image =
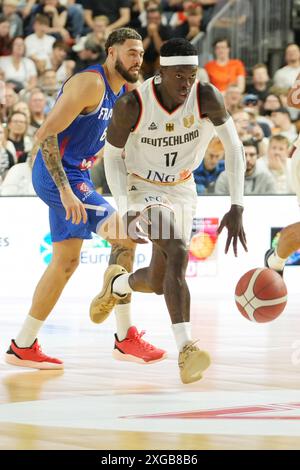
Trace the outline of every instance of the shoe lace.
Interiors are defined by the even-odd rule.
[[[41,347],[37,341],[36,342],[33,347],[34,350],[38,352],[42,352]]]
[[[179,367],[182,368],[184,364],[184,362],[190,354],[191,353],[198,350],[198,348],[196,345],[199,341],[199,339],[196,340],[190,343],[186,344],[181,352],[181,359],[179,363]]]
[[[38,342],[37,340],[35,344],[34,344],[33,348],[39,355],[43,357],[47,357],[43,352],[39,343]]]
[[[184,349],[186,348],[187,351],[194,351],[198,349],[198,348],[199,347],[195,346],[200,340],[198,339],[186,345]]]
[[[129,338],[129,341],[136,343],[137,342],[140,344],[143,349],[148,350],[154,350],[155,348],[153,345],[142,339],[142,336],[144,336],[146,332],[145,330],[142,330],[140,333],[136,332],[132,338]]]

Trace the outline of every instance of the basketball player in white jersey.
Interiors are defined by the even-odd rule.
[[[277,247],[269,249],[265,254],[265,266],[274,269],[282,276],[285,264],[288,258],[296,251],[300,248],[300,222],[297,222],[286,227],[281,231]],[[299,207],[300,205],[300,135],[293,144],[290,156],[292,159],[292,173],[293,185],[297,196]],[[290,90],[287,99],[287,105],[300,110],[300,75],[299,73],[293,86]]]
[[[211,84],[203,84],[196,81],[198,58],[195,48],[186,39],[171,39],[162,46],[160,61],[160,77],[147,80],[135,91],[128,94],[117,101],[108,131],[104,155],[106,174],[109,186],[122,212],[120,201],[122,197],[127,196],[128,205],[127,218],[129,236],[137,242],[145,241],[141,235],[141,229],[153,243],[153,253],[150,266],[130,274],[126,273],[115,276],[110,266],[106,272],[102,292],[92,302],[90,312],[93,321],[102,322],[109,314],[118,298],[134,291],[164,294],[179,352],[180,377],[183,383],[190,383],[201,379],[202,373],[210,364],[209,354],[202,350],[192,341],[190,321],[190,294],[185,278],[188,255],[187,249],[197,202],[197,197],[192,171],[199,166],[211,139],[216,131],[224,146],[226,153],[226,165],[230,184],[231,208],[221,221],[219,233],[227,226],[228,234],[225,251],[229,249],[231,242],[236,256],[238,239],[246,250],[246,240],[242,222],[245,161],[242,144],[239,139],[232,119],[225,109],[222,96]],[[125,146],[126,169],[122,158],[122,150]],[[116,339],[115,354],[121,356]]]

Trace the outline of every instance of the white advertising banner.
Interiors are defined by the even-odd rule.
[[[195,288],[204,295],[233,293],[237,281],[249,269],[263,266],[263,259],[265,251],[278,240],[279,229],[299,220],[299,210],[295,196],[254,196],[245,198],[244,223],[248,244],[248,250],[246,254],[241,245],[238,246],[238,257],[234,257],[232,246],[226,256],[224,252],[227,232],[226,228],[217,240],[216,229],[223,215],[230,209],[230,197],[208,196],[198,198],[197,215],[190,250],[190,260],[187,272],[188,281],[191,288],[191,294]],[[52,247],[48,221],[48,210],[45,204],[37,198],[10,198],[0,197],[0,297],[31,298],[36,284],[51,259]],[[64,293],[64,297],[93,297],[97,292],[102,282],[102,276],[108,262],[110,251],[109,244],[96,236],[91,240],[84,241],[80,266],[69,282]],[[297,293],[299,289],[299,278],[300,252],[289,261],[293,265],[286,267],[285,276],[289,292]],[[151,242],[147,245],[138,245],[135,268],[145,267],[149,264],[151,253]]]

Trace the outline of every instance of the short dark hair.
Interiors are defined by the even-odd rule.
[[[48,16],[46,15],[41,14],[37,14],[34,19],[33,23],[37,23],[42,24],[48,26],[50,25],[50,20]]]
[[[135,30],[131,28],[120,28],[115,30],[109,35],[105,44],[105,51],[107,55],[108,53],[108,49],[114,45],[117,44],[124,44],[126,40],[131,39],[138,40],[142,41],[142,38],[140,34]]]
[[[66,52],[68,51],[68,47],[66,43],[62,40],[58,39],[53,43],[52,48],[53,49],[57,48],[62,49]]]
[[[164,43],[161,48],[160,51],[160,55],[164,57],[179,56],[185,56],[198,55],[197,53],[197,49],[187,40],[183,38],[172,38]]]
[[[228,37],[220,37],[216,39],[213,43],[213,47],[214,49],[216,45],[221,42],[226,42],[228,47],[229,47],[230,49],[231,45],[230,41]]]
[[[256,139],[251,138],[246,140],[245,140],[242,142],[244,147],[248,147],[251,146],[255,147],[255,148],[257,152],[258,155],[259,152],[258,143]]]

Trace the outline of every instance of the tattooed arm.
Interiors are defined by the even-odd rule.
[[[63,190],[69,187],[69,183],[61,161],[58,143],[57,135],[53,135],[46,138],[41,144],[42,155],[46,166],[54,181],[56,185],[59,190]]]
[[[103,83],[100,77],[93,73],[86,72],[71,78],[66,84],[64,88],[63,93],[59,98],[54,107],[48,115],[45,121],[35,135],[34,148],[40,146],[45,164],[59,191],[62,203],[66,211],[66,220],[71,218],[73,223],[78,224],[81,220],[87,222],[87,215],[84,207],[81,201],[76,197],[71,188],[62,164],[58,143],[57,134],[61,132],[68,127],[79,114],[86,113],[93,111],[98,105],[104,90]]]

